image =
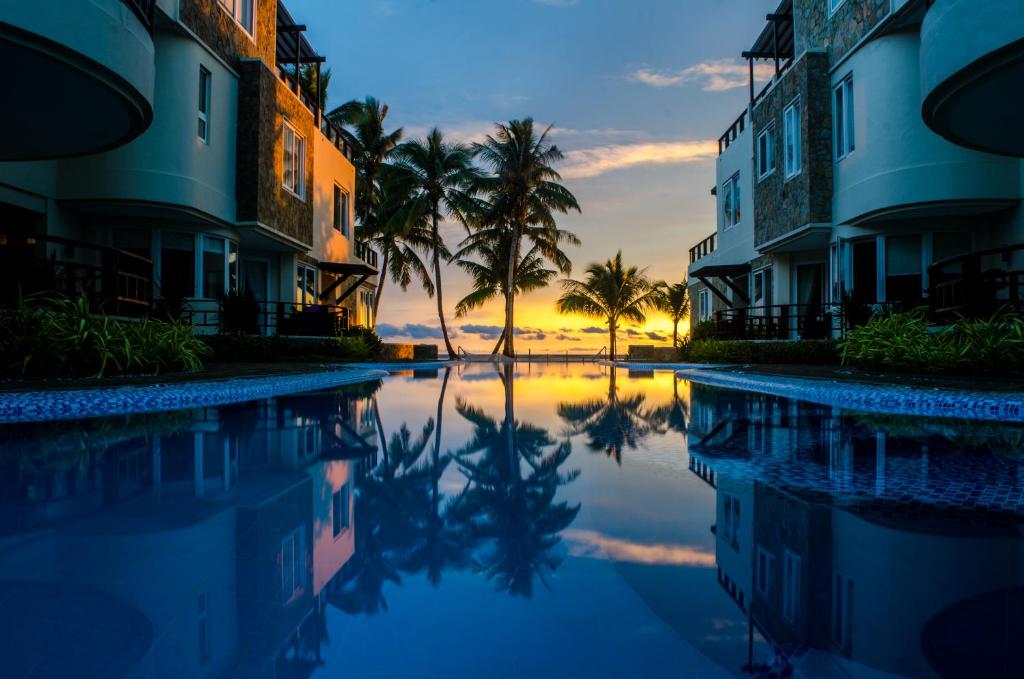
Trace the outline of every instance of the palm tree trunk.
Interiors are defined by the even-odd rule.
[[[446,350],[450,359],[456,358],[456,353],[450,341],[444,317],[439,252],[440,241],[437,210],[435,209],[432,216],[433,260],[433,265],[435,277],[435,291],[438,315],[440,325]]]
[[[673,343],[672,345],[675,349],[678,345],[678,328],[679,320],[674,318],[673,321]]]
[[[381,265],[378,275],[378,279],[377,288],[375,292],[373,311],[373,321],[375,326],[378,317],[380,304],[386,279],[387,271],[389,262],[388,259],[388,252],[386,249],[382,254]]]
[[[504,340],[505,336],[505,330],[503,329],[500,335],[496,344],[491,353],[492,356],[498,353]]]
[[[610,348],[610,357],[612,361],[616,360],[616,325],[614,320],[610,319],[609,320]]]
[[[514,331],[515,271],[519,258],[521,231],[518,222],[514,228],[513,241],[510,251],[506,284],[506,296],[505,343],[504,355],[510,358],[515,358],[514,343]]]

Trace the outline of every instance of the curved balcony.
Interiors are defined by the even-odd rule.
[[[852,73],[856,148],[833,165],[833,220],[839,224],[859,224],[896,218],[912,218],[954,213],[967,214],[996,210],[1014,204],[1019,196],[1019,162],[1013,159],[966,149],[938,136],[923,123],[916,97],[906,94],[915,91],[920,79],[918,60],[919,40],[915,34],[888,35],[867,43],[833,76],[833,86]]]
[[[69,157],[93,153],[120,146],[143,133],[153,118],[154,48],[150,32],[155,0],[79,0],[75,2],[42,1],[38,2],[7,2],[0,11],[0,61],[13,66],[6,71],[5,88],[14,98],[0,110],[0,160],[34,160]]]
[[[1020,4],[1016,2],[992,2],[980,3],[975,0],[933,0],[922,24],[920,59],[923,102],[922,114],[927,125],[940,135],[962,146],[1024,158],[1024,130],[1019,123],[1019,113],[1024,102],[1024,19]]]

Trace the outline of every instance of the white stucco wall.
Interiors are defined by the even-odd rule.
[[[312,256],[319,260],[338,262],[354,261],[354,242],[352,237],[354,228],[355,180],[355,169],[351,162],[318,130],[313,133],[313,193],[312,197],[314,214]],[[349,228],[347,237],[333,227],[333,192],[336,184],[349,194]]]
[[[832,76],[833,88],[852,72],[854,85],[855,150],[834,165],[833,219],[837,223],[851,222],[880,211],[931,202],[1003,200],[1019,198],[1020,194],[1019,161],[969,150],[952,144],[928,129],[922,121],[919,91],[918,36],[912,32],[885,36],[869,42],[856,51]]]
[[[233,73],[200,44],[188,37],[169,32],[158,32],[155,37],[157,49],[157,83],[153,124],[144,134],[124,147],[100,155],[62,161],[58,189],[60,198],[140,201],[182,206],[230,223],[236,220],[236,152],[238,81]],[[209,143],[202,142],[197,133],[200,65],[211,72]]]

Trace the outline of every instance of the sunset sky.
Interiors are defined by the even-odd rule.
[[[288,0],[293,17],[309,26],[308,38],[333,70],[328,107],[372,94],[390,105],[392,125],[404,127],[407,138],[421,136],[435,124],[453,139],[480,140],[496,121],[532,116],[539,123],[556,125],[553,138],[567,156],[559,169],[584,210],[559,223],[582,238],[583,245],[570,251],[578,275],[587,263],[608,258],[621,248],[627,263],[647,267],[650,276],[674,282],[684,278],[689,248],[715,229],[714,166],[718,138],[741,111],[747,97],[747,65],[738,55],[754,41],[776,0],[396,0]],[[553,309],[559,286],[518,298],[517,323],[521,333],[517,349],[595,351],[608,343],[604,325],[589,319],[559,316]],[[382,302],[377,331],[389,341],[431,342],[440,337],[434,303],[418,287],[402,292],[389,281]],[[453,306],[469,289],[468,280],[453,266],[444,271],[444,300],[453,343],[471,350],[490,350],[503,321],[500,301],[465,318],[454,319]],[[657,314],[643,327],[620,332],[620,344],[665,342],[672,330],[669,320]],[[462,226],[450,224],[442,231],[452,248],[465,236]]]

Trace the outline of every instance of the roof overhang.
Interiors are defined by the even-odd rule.
[[[320,261],[318,265],[321,270],[340,275],[349,276],[372,276],[377,275],[378,271],[366,264],[362,263]]]
[[[726,264],[716,265],[712,264],[697,268],[690,271],[689,276],[695,278],[715,278],[739,276],[751,272],[751,266],[748,262],[739,264]]]
[[[764,243],[756,248],[759,253],[777,253],[782,254],[823,249],[827,249],[831,238],[832,224],[818,224],[810,223]]]

